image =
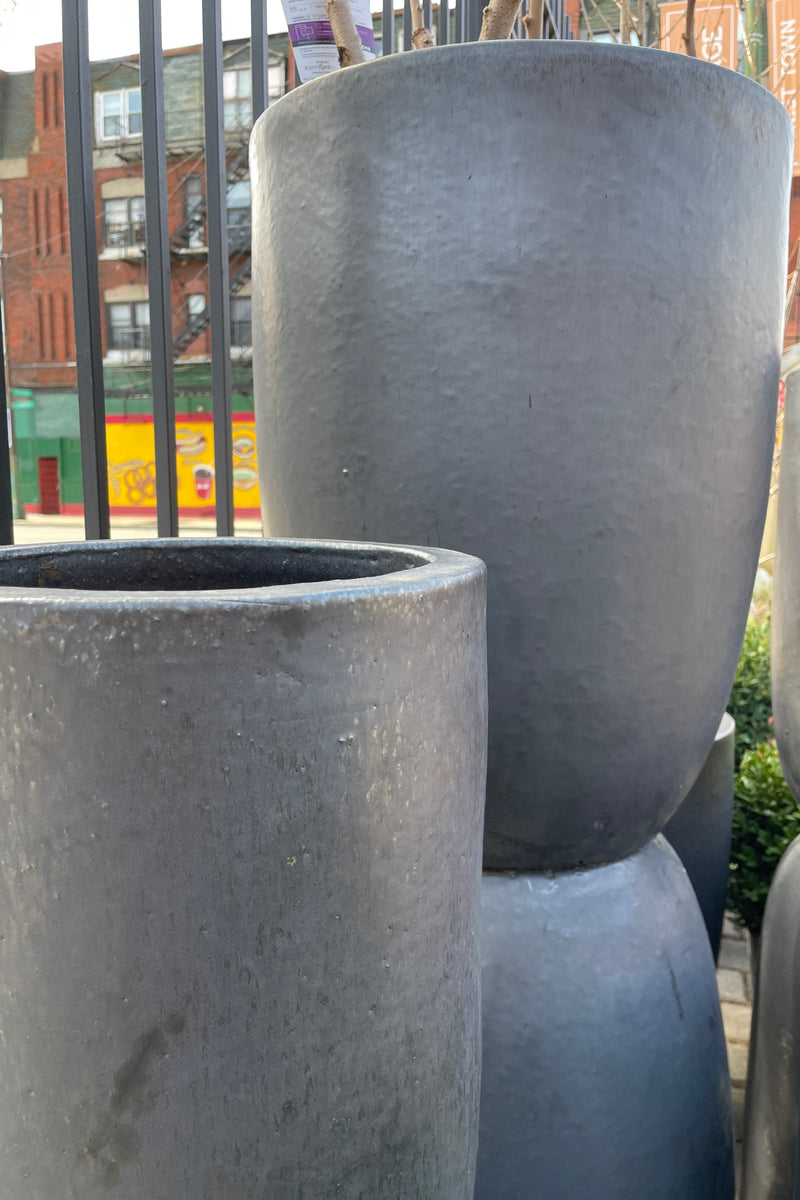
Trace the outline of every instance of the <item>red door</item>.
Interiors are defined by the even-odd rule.
[[[40,502],[40,510],[42,514],[58,514],[60,510],[60,491],[58,458],[54,457],[41,457],[37,459]]]

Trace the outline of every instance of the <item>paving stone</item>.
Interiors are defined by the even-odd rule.
[[[732,1103],[734,1134],[735,1140],[740,1143],[743,1139],[744,1116],[745,1098],[745,1088],[742,1086],[734,1085],[732,1088]]]
[[[725,937],[721,942],[718,963],[719,967],[736,969],[742,971],[750,971],[750,961],[748,945],[745,940],[736,940]]]
[[[740,1043],[727,1043],[729,1066],[732,1084],[743,1087],[746,1081],[747,1073],[748,1047]]]
[[[723,1022],[726,1039],[729,1042],[749,1043],[751,1020],[751,1010],[750,1005],[723,1001],[721,1005]]]
[[[738,940],[746,940],[746,930],[736,925],[730,915],[726,914],[723,921],[723,926],[722,933],[723,937]]]
[[[717,981],[719,993],[721,1000],[744,1004],[747,999],[743,975],[740,971],[726,968],[718,968],[717,973]]]

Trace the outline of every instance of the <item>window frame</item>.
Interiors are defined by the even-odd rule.
[[[142,300],[132,300],[130,301],[105,301],[106,330],[106,343],[108,351],[122,352],[131,351],[150,351],[150,325],[149,302]],[[118,310],[127,309],[129,318],[127,325],[121,325],[114,322],[110,311],[114,309]],[[121,328],[130,331],[132,339],[120,345],[115,339],[115,335]],[[147,308],[147,324],[138,319],[141,315],[140,310]]]
[[[146,242],[145,200],[143,195],[126,196],[102,198],[102,244],[104,250],[137,249],[145,248]],[[110,222],[107,215],[107,206],[126,204],[126,222]],[[129,235],[124,235],[121,241],[113,242],[109,240],[109,229],[112,224],[129,231]],[[138,217],[134,218],[131,207],[134,201],[141,212]]]
[[[96,145],[112,144],[124,140],[141,139],[142,132],[141,87],[100,90],[95,91],[95,125]],[[105,112],[106,101],[111,97],[119,97],[120,105],[120,112],[107,118]],[[106,134],[105,120],[118,117],[119,127],[115,133]],[[138,121],[139,129],[131,130],[131,118]],[[132,105],[130,100],[134,95],[138,96],[138,101]]]

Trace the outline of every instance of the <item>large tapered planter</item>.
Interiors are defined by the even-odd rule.
[[[100,1200],[298,1200],[302,1197],[472,1200],[479,1082],[479,1006],[476,937],[485,759],[485,668],[483,568],[475,559],[438,550],[221,540],[77,546],[0,552],[0,1078],[0,1194],[13,1200]]]
[[[489,867],[539,868],[608,861],[636,851],[659,831],[693,783],[714,736],[733,678],[747,611],[767,499],[777,387],[792,142],[787,113],[767,91],[731,71],[660,51],[581,43],[479,43],[393,57],[319,79],[286,97],[262,116],[253,133],[254,380],[264,518],[271,534],[381,539],[450,546],[479,554],[489,567],[490,739],[485,859]]]

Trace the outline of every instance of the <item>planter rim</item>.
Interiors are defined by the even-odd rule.
[[[41,603],[65,608],[162,609],[188,610],[253,607],[279,609],[300,604],[306,609],[321,607],[335,602],[364,603],[380,598],[417,599],[444,586],[461,586],[485,575],[485,564],[475,556],[436,547],[409,547],[381,543],[302,539],[259,539],[215,537],[92,541],[0,548],[0,611]],[[123,558],[152,563],[153,557],[196,559],[198,572],[213,554],[242,562],[263,559],[263,569],[314,564],[314,559],[337,558],[343,566],[375,566],[375,556],[399,560],[396,569],[381,569],[337,576],[335,571],[311,572],[317,577],[298,581],[203,587],[139,587],[122,579],[116,587],[70,586],[62,580],[74,556],[106,555],[110,569],[124,567]],[[60,583],[4,583],[10,564],[63,577]]]
[[[262,113],[253,127],[251,145],[259,127],[294,105],[308,103],[319,92],[335,88],[360,87],[364,81],[363,73],[415,71],[421,75],[440,72],[451,62],[454,66],[463,59],[479,61],[494,56],[513,56],[519,59],[533,58],[543,73],[568,67],[581,71],[602,64],[607,68],[656,75],[696,77],[696,81],[715,88],[720,85],[750,93],[752,102],[781,113],[787,132],[791,134],[791,121],[784,107],[764,86],[733,70],[686,55],[655,48],[559,39],[508,39],[445,45],[429,48],[422,52],[397,53],[331,72],[287,93]],[[502,72],[502,67],[497,63],[490,70]],[[582,80],[588,88],[589,81]]]

